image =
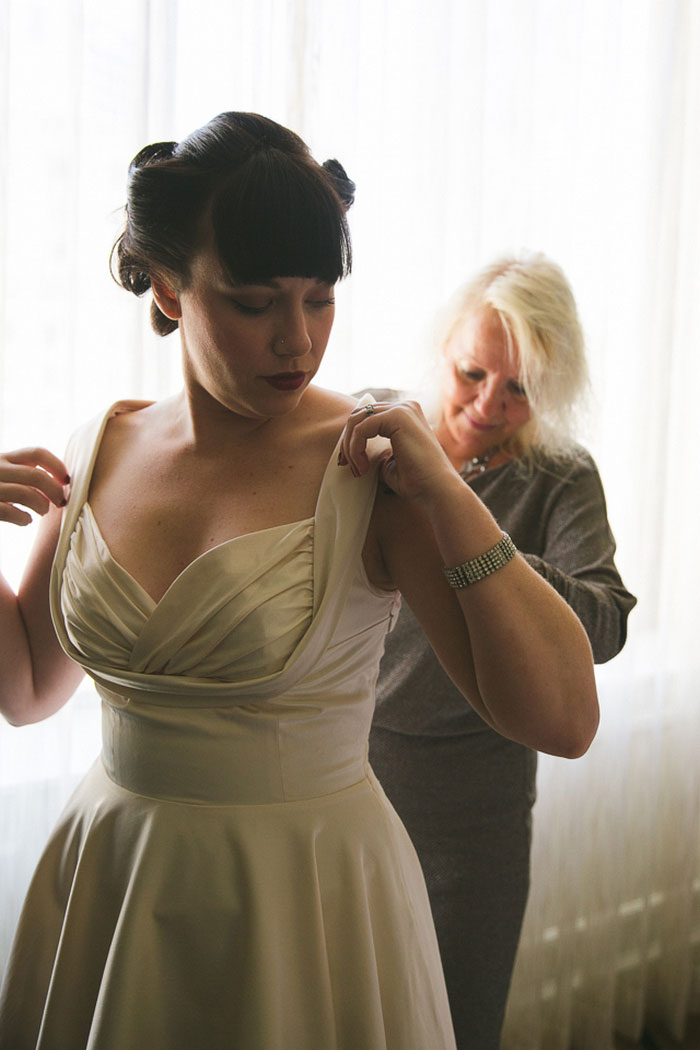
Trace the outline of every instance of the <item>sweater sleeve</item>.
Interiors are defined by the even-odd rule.
[[[582,452],[569,473],[553,486],[542,510],[543,548],[539,553],[529,553],[526,546],[523,552],[529,564],[551,584],[577,614],[588,634],[596,664],[608,661],[622,649],[626,639],[628,615],[637,600],[624,586],[614,562],[616,546],[608,521],[604,494],[598,471],[591,457]]]

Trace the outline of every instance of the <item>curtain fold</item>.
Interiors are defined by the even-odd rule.
[[[649,1021],[680,1038],[689,1013],[700,1011],[700,656],[696,635],[700,566],[695,535],[700,512],[696,393],[700,386],[700,6],[692,0],[432,0],[359,0],[351,9],[337,0],[119,0],[0,0],[0,449],[39,443],[60,453],[75,426],[118,397],[159,397],[177,388],[180,361],[176,337],[159,339],[148,329],[148,308],[114,286],[106,262],[119,228],[128,161],[146,141],[180,137],[224,108],[261,111],[302,133],[319,159],[337,155],[358,187],[352,212],[355,273],[338,291],[337,323],[319,381],[346,390],[385,385],[430,392],[429,333],[435,310],[476,269],[503,251],[543,249],[564,267],[576,294],[587,337],[595,397],[580,434],[600,466],[624,581],[639,598],[623,654],[598,671],[603,723],[589,755],[573,763],[542,756],[535,813],[532,888],[506,1020],[504,1050],[605,1050],[616,1032],[637,1039]],[[0,730],[0,969],[36,855],[66,794],[99,750],[97,698],[88,684],[59,715],[40,726]],[[0,528],[0,564],[17,584],[32,530]]]

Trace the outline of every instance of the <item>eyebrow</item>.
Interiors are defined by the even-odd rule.
[[[472,371],[487,372],[488,370],[485,366],[466,356],[458,357],[452,359],[452,365],[456,368],[463,368],[468,371]],[[506,377],[506,382],[513,382],[522,387],[524,386],[522,378],[517,373]]]
[[[237,282],[233,281],[229,283],[232,288],[239,289],[260,287],[269,288],[278,288],[280,287],[278,282],[274,280],[255,280],[257,281],[241,282]]]
[[[278,290],[282,288],[279,279],[272,278],[267,280],[259,280],[244,282],[230,282],[230,287],[236,289],[259,288],[268,288]],[[313,282],[315,287],[319,287],[332,286],[334,282],[324,280],[323,278],[303,278]]]

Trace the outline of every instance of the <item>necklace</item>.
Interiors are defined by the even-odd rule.
[[[496,446],[480,456],[476,456],[463,462],[459,472],[465,479],[474,474],[481,474],[485,472],[489,462],[496,453],[500,450],[501,446]]]

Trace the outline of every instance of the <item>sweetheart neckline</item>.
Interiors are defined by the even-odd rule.
[[[308,527],[313,525],[315,521],[315,515],[292,522],[280,524],[241,534],[223,541],[209,548],[198,555],[183,568],[171,582],[160,598],[156,600],[134,576],[113,555],[103,535],[90,503],[86,499],[77,518],[78,522],[87,513],[93,530],[103,547],[112,563],[118,567],[143,594],[152,606],[151,613],[160,605],[182,578],[194,566],[199,564],[209,555],[242,540],[260,536],[276,531],[298,529],[303,526]]]

